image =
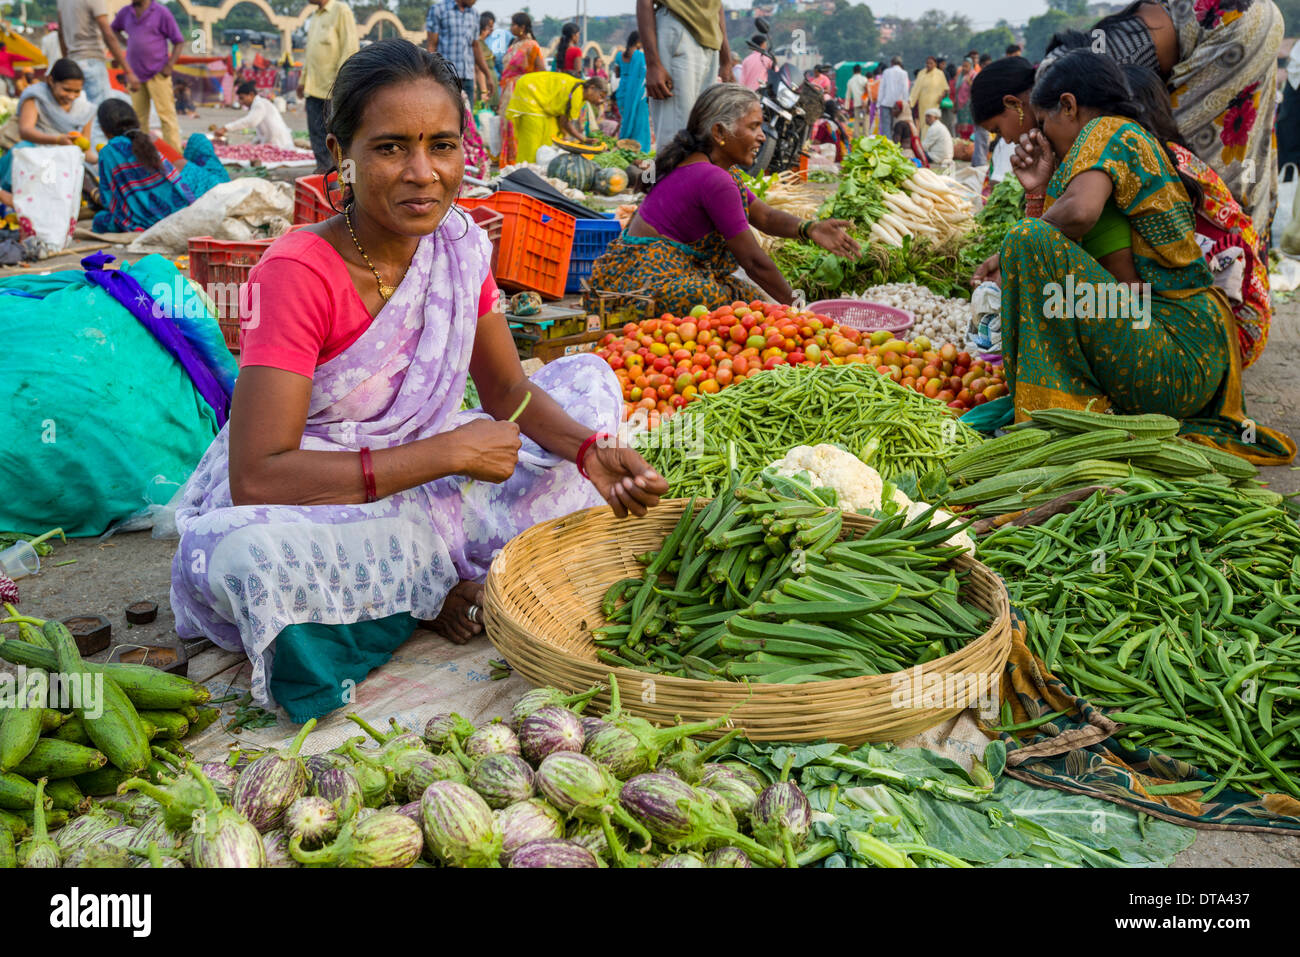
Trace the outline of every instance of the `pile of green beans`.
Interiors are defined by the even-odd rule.
[[[733,442],[739,453],[741,482],[752,481],[766,465],[799,445],[837,444],[870,464],[888,480],[909,470],[919,476],[982,441],[978,433],[959,423],[944,405],[894,383],[866,363],[812,368],[777,366],[693,403],[648,435],[642,451],[678,496],[713,496],[730,481],[726,447]]]
[[[1224,786],[1300,794],[1300,531],[1284,509],[1242,499],[1240,491],[1188,482],[1132,479],[1117,484],[1122,494],[1096,493],[1072,512],[1055,515],[1041,526],[1007,526],[980,540],[977,556],[1005,578],[1013,603],[1026,618],[1029,646],[1052,672],[1124,726],[1120,739],[1197,765],[1219,777],[1214,793]]]
[[[699,511],[692,502],[658,551],[640,556],[646,567],[643,577],[618,581],[607,590],[602,608],[609,623],[592,631],[600,660],[612,665],[700,680],[737,680],[789,684],[889,673],[929,661],[958,649],[987,629],[991,615],[959,599],[964,575],[952,563],[964,549],[943,544],[956,531],[951,522],[931,527],[932,509],[908,522],[905,510],[884,519],[859,538],[840,541],[843,520],[832,490],[810,488],[799,481],[764,473],[759,483],[730,486]]]

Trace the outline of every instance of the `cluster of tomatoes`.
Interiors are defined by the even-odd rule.
[[[935,351],[923,336],[911,342],[897,340],[886,330],[866,334],[823,317],[778,304],[739,301],[713,310],[697,305],[687,317],[663,316],[625,325],[620,335],[611,331],[599,341],[596,354],[607,361],[621,381],[626,417],[643,408],[652,427],[664,416],[757,373],[782,365],[819,366],[855,363],[870,364],[896,382],[962,411],[1006,393],[1000,367],[989,366],[948,344]]]

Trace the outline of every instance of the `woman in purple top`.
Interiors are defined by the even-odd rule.
[[[772,236],[810,241],[837,255],[857,259],[861,248],[846,232],[847,220],[804,221],[766,205],[743,185],[738,167],[751,167],[764,140],[758,94],[738,84],[717,84],[704,92],[693,107],[687,126],[658,155],[645,198],[625,231],[594,264],[586,307],[594,310],[596,292],[649,292],[660,311],[683,314],[699,304],[711,309],[736,301],[760,298],[763,291],[780,303],[791,304],[796,295],[771,258],[761,248],[751,227]],[[742,267],[751,282],[734,275]]]

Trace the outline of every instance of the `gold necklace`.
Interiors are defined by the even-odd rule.
[[[358,251],[376,278],[379,294],[386,303],[396,291],[396,287],[385,284],[379,272],[369,258],[356,236],[353,227],[349,210],[344,215],[351,236]]]

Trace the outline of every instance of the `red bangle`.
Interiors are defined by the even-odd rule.
[[[579,450],[576,457],[575,462],[578,472],[584,478],[591,479],[584,467],[584,461],[586,455],[592,446],[602,439],[606,439],[610,438],[610,434],[603,432],[594,434],[584,441]]]
[[[378,500],[375,475],[373,469],[371,455],[371,450],[367,447],[362,447],[359,452],[360,456],[367,503],[372,503]]]

